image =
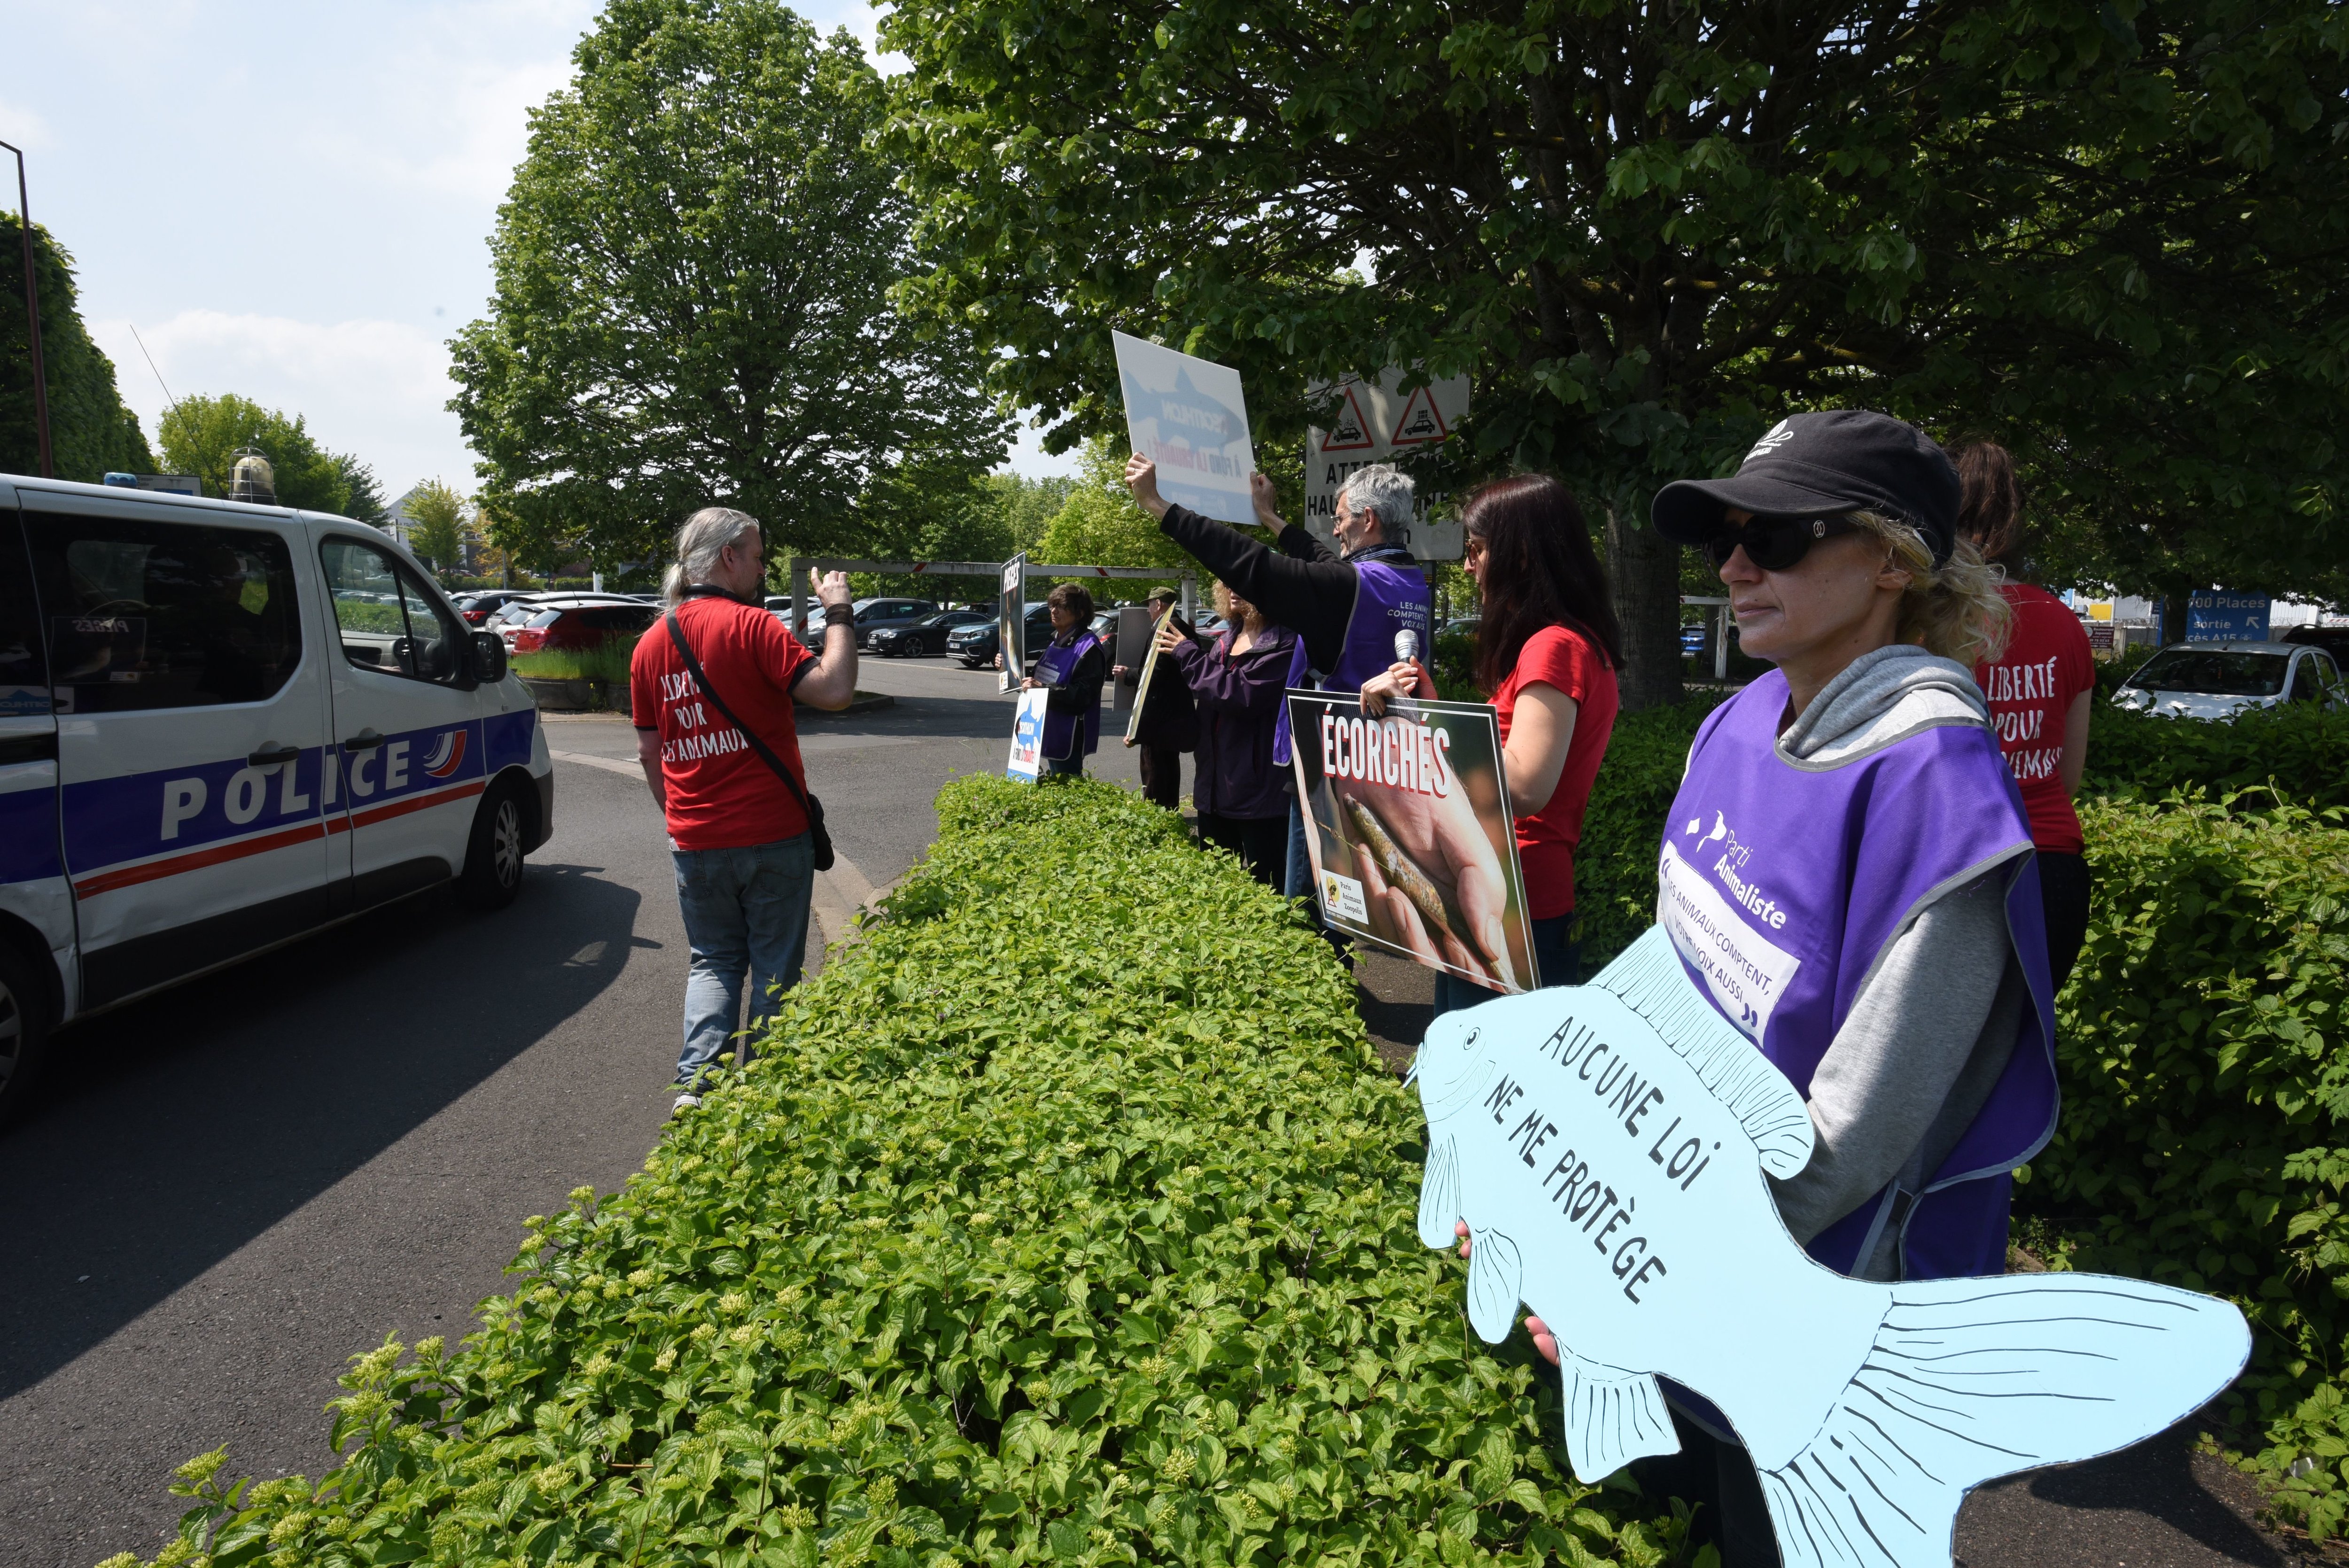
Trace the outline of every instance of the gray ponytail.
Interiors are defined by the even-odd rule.
[[[757,531],[761,526],[755,519],[738,510],[715,506],[701,509],[688,519],[678,533],[677,561],[665,571],[662,585],[663,599],[672,607],[681,602],[687,586],[708,581],[724,548],[738,542],[745,531]]]

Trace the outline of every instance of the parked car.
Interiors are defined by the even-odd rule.
[[[2279,640],[2284,643],[2324,649],[2331,656],[2337,666],[2349,660],[2349,626],[2310,626],[2295,627],[2285,633]]]
[[[857,645],[861,651],[869,646],[872,634],[876,631],[909,625],[938,612],[941,607],[932,601],[898,598],[874,598],[860,602],[856,607],[854,624]]]
[[[956,628],[948,632],[946,652],[968,668],[992,667],[999,651],[999,628],[996,617],[990,614],[984,622]],[[1026,606],[1023,633],[1028,664],[1031,665],[1052,634],[1049,606],[1041,602],[1030,602]]]
[[[643,632],[659,617],[654,607],[630,602],[540,600],[532,604],[533,614],[519,624],[508,623],[499,632],[511,654],[519,655],[562,649],[583,649],[596,646],[616,637],[628,637]]]
[[[524,856],[546,840],[553,805],[551,761],[533,702],[496,638],[471,631],[409,552],[379,531],[338,516],[0,473],[0,1118],[24,1101],[57,1027],[451,880],[467,902],[496,908],[520,891]]]
[[[1684,656],[1701,656],[1706,653],[1709,645],[1708,628],[1702,623],[1682,624],[1680,630],[1681,651]]]
[[[1454,618],[1446,622],[1437,632],[1438,636],[1464,635],[1474,638],[1478,634],[1481,623],[1480,615],[1468,615]]]
[[[2116,707],[2168,717],[2210,720],[2229,719],[2248,709],[2305,702],[2338,708],[2345,705],[2340,674],[2332,656],[2321,649],[2284,643],[2231,641],[2173,645],[2159,651],[2123,681],[2112,698]]]
[[[877,628],[867,640],[870,650],[878,656],[936,656],[946,653],[948,635],[955,628],[991,623],[994,617],[990,612],[964,609],[941,611],[905,626]]]
[[[492,614],[508,604],[537,595],[526,590],[491,590],[461,594],[452,600],[452,604],[470,625],[482,629]]]

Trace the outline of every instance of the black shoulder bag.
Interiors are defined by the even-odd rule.
[[[812,865],[817,872],[829,871],[836,861],[820,802],[802,786],[773,750],[732,712],[716,693],[682,632],[674,608],[666,612],[665,620],[672,642],[682,657],[700,693],[744,738],[753,750],[787,787],[807,817],[812,841]]]

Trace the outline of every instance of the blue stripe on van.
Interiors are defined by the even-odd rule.
[[[66,860],[77,877],[100,869],[316,820],[323,814],[371,807],[487,775],[480,721],[465,720],[389,735],[379,747],[351,752],[304,748],[295,762],[253,769],[243,757],[67,784],[63,794]],[[337,763],[332,800],[324,799],[325,767],[330,756]]]
[[[57,791],[53,785],[43,785],[0,795],[0,882],[16,882],[56,878],[63,875],[57,845]]]

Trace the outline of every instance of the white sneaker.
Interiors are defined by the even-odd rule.
[[[688,1109],[699,1108],[702,1102],[701,1098],[698,1094],[690,1092],[678,1094],[672,1104],[671,1115],[672,1119]]]

